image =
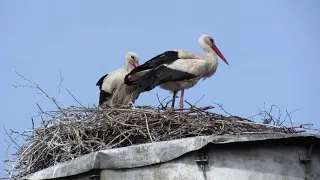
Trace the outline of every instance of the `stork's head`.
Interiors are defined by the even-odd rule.
[[[125,62],[128,69],[128,70],[132,71],[131,70],[139,66],[139,60],[137,54],[134,52],[128,52],[125,56]]]
[[[208,46],[210,46],[210,48],[212,48],[217,55],[228,65],[229,65],[227,61],[223,55],[220,51],[215,44],[214,39],[209,35],[205,34],[201,36],[199,40],[200,45],[201,44],[204,44]],[[206,48],[205,46],[204,48]]]

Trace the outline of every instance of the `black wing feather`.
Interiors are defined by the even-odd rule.
[[[181,81],[191,79],[196,77],[196,75],[186,72],[169,68],[165,66],[161,66],[157,68],[150,71],[142,76],[137,80],[133,82],[130,82],[130,84],[139,86],[137,87],[139,93],[146,91],[149,91],[153,89],[157,86],[164,83],[168,82],[177,81]]]
[[[134,73],[142,71],[149,69],[152,69],[157,67],[165,63],[169,63],[174,61],[178,59],[179,58],[178,53],[177,51],[167,51],[163,53],[158,55],[151,59],[147,61],[143,64],[132,70],[128,75],[134,74]]]
[[[99,106],[100,106],[111,97],[112,94],[107,92],[103,90],[100,90],[99,102]]]
[[[112,94],[101,89],[103,84],[103,82],[106,76],[107,78],[108,74],[107,74],[103,76],[98,80],[98,82],[96,84],[97,87],[98,85],[100,90],[99,101],[99,106],[100,106],[112,96]]]
[[[105,77],[109,75],[107,74],[105,75],[100,78],[96,84],[96,86],[99,86],[100,91]]]

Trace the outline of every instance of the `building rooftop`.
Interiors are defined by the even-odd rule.
[[[50,179],[71,176],[97,169],[112,169],[133,168],[151,165],[154,164],[166,162],[177,158],[189,152],[198,150],[209,144],[221,145],[232,144],[236,146],[247,143],[252,143],[256,144],[260,143],[267,144],[276,144],[298,146],[310,146],[311,144],[315,147],[320,147],[320,136],[312,134],[256,134],[241,135],[222,135],[202,136],[178,139],[174,140],[157,142],[112,149],[99,151],[81,156],[73,160],[55,165],[24,177],[30,179]]]

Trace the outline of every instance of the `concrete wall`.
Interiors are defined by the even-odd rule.
[[[139,168],[115,170],[101,170],[100,179],[105,180],[181,180],[265,180],[320,180],[320,153],[319,148],[314,147],[310,157],[307,158],[310,148],[295,146],[267,144],[243,144],[231,145],[228,144],[224,145],[209,145],[202,151],[191,152],[179,158],[169,162],[143,167]],[[305,164],[299,160],[309,158],[313,160],[309,163]],[[201,153],[203,153],[202,158],[208,161],[202,161],[203,165],[199,164],[195,161],[201,159]]]

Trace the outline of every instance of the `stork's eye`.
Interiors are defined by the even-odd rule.
[[[213,45],[213,40],[214,39],[210,38],[210,41]]]
[[[134,56],[131,56],[132,59],[135,59]]]

